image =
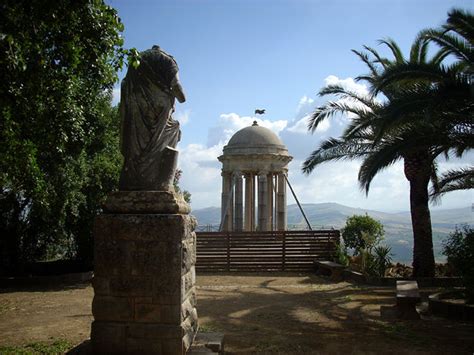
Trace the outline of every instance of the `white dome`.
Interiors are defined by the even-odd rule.
[[[256,121],[254,121],[253,125],[242,129],[236,132],[229,141],[223,150],[225,155],[270,154],[289,155],[286,147],[277,135],[269,129],[258,125]]]

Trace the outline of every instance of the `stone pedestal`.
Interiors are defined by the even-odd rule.
[[[94,226],[94,296],[92,308],[94,319],[91,332],[91,339],[94,353],[183,354],[189,349],[196,334],[198,326],[196,307],[195,280],[196,240],[194,229],[196,225],[195,219],[189,215],[189,206],[173,193],[156,191],[120,191],[111,194],[104,207],[104,213],[97,217]]]

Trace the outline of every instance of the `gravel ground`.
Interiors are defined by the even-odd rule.
[[[437,318],[424,314],[421,321],[399,321],[393,318],[393,307],[395,303],[395,290],[391,288],[359,286],[345,282],[333,283],[327,279],[310,274],[282,273],[250,274],[208,274],[198,275],[198,311],[202,332],[219,331],[225,334],[226,351],[230,353],[303,353],[328,354],[472,354],[474,350],[474,323],[461,323]],[[0,346],[24,345],[33,342],[52,342],[60,338],[77,345],[90,337],[92,289],[88,283],[71,286],[60,286],[42,289],[0,290]],[[421,290],[426,294],[432,290]]]

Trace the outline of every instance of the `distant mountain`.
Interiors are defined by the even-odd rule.
[[[403,262],[411,262],[412,258],[413,239],[410,212],[389,213],[372,210],[350,207],[335,203],[323,203],[321,204],[302,204],[303,209],[313,229],[319,229],[332,228],[339,229],[343,227],[348,217],[357,214],[367,214],[382,223],[386,232],[385,243],[392,247],[393,260]],[[443,260],[442,249],[442,240],[459,225],[467,224],[472,225],[474,221],[474,214],[469,206],[464,208],[442,210],[438,209],[431,211],[434,249],[437,260]],[[211,207],[193,211],[192,214],[197,218],[199,226],[214,225],[220,225],[220,207]],[[292,229],[306,229],[306,223],[297,205],[288,205],[288,226]]]

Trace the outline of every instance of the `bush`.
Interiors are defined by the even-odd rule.
[[[443,254],[447,257],[448,263],[454,267],[462,277],[466,290],[467,301],[470,303],[474,303],[474,231],[471,227],[465,226],[461,229],[457,228],[454,232],[450,234],[448,238],[443,245]]]
[[[342,235],[343,240],[346,247],[354,249],[354,254],[360,254],[363,249],[371,249],[383,239],[384,233],[383,225],[378,221],[367,215],[355,215],[347,218],[345,227],[343,228]]]
[[[349,256],[347,250],[347,249],[344,244],[340,243],[339,242],[336,246],[335,255],[334,259],[336,260],[334,261],[344,266],[349,266]]]
[[[391,248],[392,247],[380,245],[382,246],[377,246],[373,249],[374,263],[374,270],[375,274],[379,277],[384,277],[386,269],[390,266],[392,260],[391,255]]]
[[[361,263],[361,271],[366,275],[374,277],[384,277],[386,270],[390,265],[392,260],[391,255],[391,249],[389,246],[385,246],[381,245],[370,249],[367,248],[360,251]]]

